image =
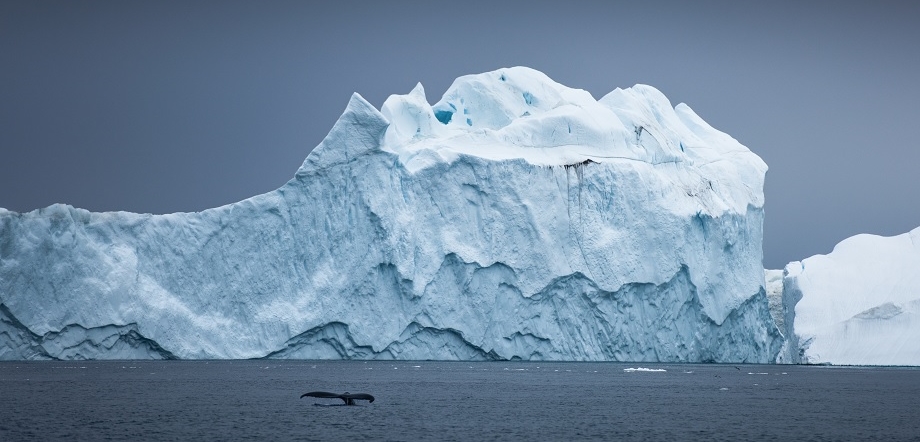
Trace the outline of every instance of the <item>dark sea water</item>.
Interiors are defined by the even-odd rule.
[[[920,370],[909,368],[863,368],[800,366],[616,363],[257,361],[188,361],[0,362],[0,441],[42,440],[463,440],[920,440]],[[377,397],[375,403],[352,407],[313,405],[342,403],[332,399],[298,398],[302,393],[313,390],[367,392]],[[667,371],[624,371],[636,367]]]

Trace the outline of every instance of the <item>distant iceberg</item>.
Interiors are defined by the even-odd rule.
[[[93,213],[61,204],[23,214],[0,210],[0,358],[234,358],[673,361],[696,362],[774,362],[783,339],[770,316],[762,266],[763,182],[767,167],[761,159],[731,137],[711,127],[683,103],[673,107],[657,89],[642,85],[615,90],[597,101],[586,91],[564,87],[536,70],[518,67],[458,78],[437,103],[430,105],[420,84],[407,95],[391,95],[378,111],[356,93],[326,138],[308,156],[291,181],[275,191],[202,212],[155,215],[119,212]]]
[[[907,233],[891,237],[864,234],[851,237],[839,243],[830,254],[813,256],[802,261],[792,262],[785,267],[783,282],[786,346],[780,361],[796,363],[826,363],[844,365],[920,365],[920,227]]]

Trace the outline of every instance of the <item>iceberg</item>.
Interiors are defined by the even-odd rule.
[[[787,264],[783,272],[783,295],[786,344],[779,360],[794,363],[853,365],[920,365],[920,247],[920,227],[908,233],[890,237],[863,234],[844,239],[828,255],[817,255]]]
[[[773,362],[781,350],[782,336],[770,316],[762,264],[763,185],[767,164],[733,138],[709,126],[685,104],[674,106],[656,89],[643,85],[614,90],[597,101],[586,91],[562,86],[536,70],[518,67],[457,78],[439,101],[431,106],[420,83],[408,94],[390,96],[378,110],[356,93],[325,139],[309,154],[293,178],[278,190],[202,212],[157,215],[120,212],[96,213],[60,204],[22,214],[0,209],[0,358],[233,358],[664,361]]]

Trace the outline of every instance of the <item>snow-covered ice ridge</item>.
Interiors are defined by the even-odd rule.
[[[356,93],[326,138],[307,157],[293,179],[275,191],[202,212],[169,214],[95,213],[60,204],[23,214],[0,210],[0,358],[259,358],[463,359],[773,362],[782,347],[782,337],[770,317],[762,268],[763,181],[767,167],[761,159],[731,137],[712,128],[683,103],[673,107],[657,89],[642,85],[615,90],[597,101],[586,91],[564,87],[536,70],[518,67],[458,78],[437,104],[429,105],[421,84],[408,94],[390,96],[379,111]]]
[[[908,233],[890,237],[863,234],[851,237],[839,243],[829,255],[818,255],[788,264],[783,271],[782,288],[787,343],[779,361],[798,363],[821,363],[859,365],[920,365],[920,227]]]

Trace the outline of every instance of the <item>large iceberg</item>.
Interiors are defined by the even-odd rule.
[[[821,363],[859,365],[920,365],[920,227],[908,233],[890,237],[863,234],[851,237],[839,243],[830,254],[813,256],[787,265],[782,280],[785,311],[785,333],[788,342],[780,360],[795,363]]]
[[[356,93],[327,137],[309,154],[293,179],[278,190],[232,204],[196,213],[165,214],[93,213],[61,204],[23,214],[0,210],[0,358],[237,358],[490,359],[773,362],[783,339],[770,317],[762,267],[763,182],[767,167],[761,159],[728,135],[712,128],[683,103],[673,107],[660,91],[645,85],[615,90],[597,101],[586,91],[564,87],[536,70],[518,67],[458,78],[438,102],[430,106],[420,84],[408,94],[390,96],[379,111]]]

